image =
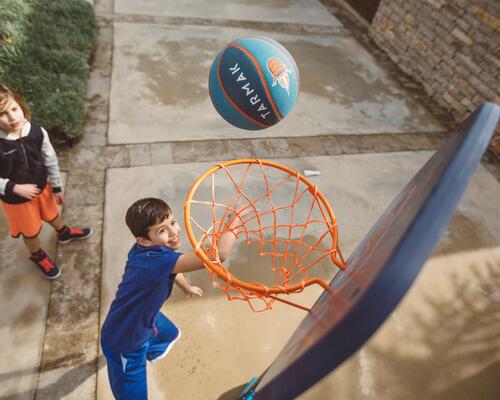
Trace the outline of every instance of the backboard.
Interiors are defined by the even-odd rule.
[[[349,258],[344,271],[338,273],[330,283],[332,293],[325,291],[311,309],[272,364],[240,394],[239,399],[290,399],[295,398],[337,367],[361,347],[393,311],[410,287],[436,246],[485,151],[497,125],[500,115],[500,106],[487,103],[478,108],[437,151],[391,203]]]

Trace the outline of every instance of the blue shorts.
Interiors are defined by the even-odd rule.
[[[107,368],[109,381],[114,397],[118,400],[126,399],[129,400],[147,400],[146,360],[153,363],[165,357],[168,353],[174,344],[181,336],[181,332],[166,316],[159,312],[156,319],[156,334],[150,339],[142,345],[138,351],[122,353],[112,350],[101,340],[102,349],[107,361]]]

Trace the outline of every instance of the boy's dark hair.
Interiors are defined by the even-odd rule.
[[[170,208],[167,203],[160,199],[154,198],[146,198],[135,201],[127,211],[125,220],[134,237],[141,237],[149,239],[149,229],[154,225],[158,224],[168,217],[172,213]]]

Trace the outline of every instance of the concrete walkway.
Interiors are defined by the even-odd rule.
[[[322,172],[315,182],[331,202],[340,226],[340,244],[347,257],[386,206],[446,137],[452,125],[447,115],[426,98],[419,86],[396,70],[344,10],[314,1],[214,1],[209,8],[204,1],[177,2],[175,7],[158,0],[139,2],[128,0],[94,0],[99,26],[98,46],[87,87],[87,120],[84,137],[77,146],[59,154],[66,179],[64,219],[68,224],[85,223],[93,227],[95,234],[87,241],[57,247],[50,229],[45,228],[43,240],[62,268],[62,277],[51,284],[39,277],[27,260],[22,243],[7,237],[4,219],[0,220],[0,293],[2,311],[0,319],[0,399],[111,399],[105,364],[98,348],[99,330],[122,274],[126,253],[133,240],[124,223],[124,212],[134,200],[148,195],[166,198],[181,221],[185,195],[196,175],[218,161],[251,157],[273,160],[297,169],[317,169]],[[495,399],[500,388],[497,377],[500,372],[500,341],[495,333],[499,313],[500,235],[500,174],[498,166],[483,163],[433,257],[402,304],[370,341],[341,367],[303,395],[302,399],[422,399]],[[229,302],[212,286],[205,270],[191,274],[191,281],[205,290],[203,299],[186,300],[176,291],[163,310],[183,329],[183,337],[166,359],[148,369],[150,399],[202,399],[231,398],[236,388],[267,367],[303,317],[302,313],[280,305],[268,313],[254,314],[243,304]],[[230,39],[257,32],[277,38],[293,53],[301,72],[302,84],[298,102],[291,114],[277,126],[260,132],[241,131],[227,125],[214,111],[207,94],[208,69],[217,51]],[[235,258],[230,267],[259,276],[255,255],[237,245]],[[300,301],[311,304],[320,294],[314,290],[305,292]],[[334,272],[325,270],[325,280]],[[184,250],[190,250],[184,236]]]

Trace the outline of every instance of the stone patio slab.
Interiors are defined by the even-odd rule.
[[[500,289],[495,280],[500,262],[500,210],[494,206],[500,198],[500,185],[484,168],[480,167],[436,253],[403,303],[366,345],[340,368],[301,397],[305,399],[330,398],[350,398],[418,399],[422,398],[459,399],[473,398],[480,378],[492,373],[492,365],[498,372],[499,338],[494,333],[496,323],[494,317]],[[227,301],[222,292],[212,286],[206,270],[187,274],[192,283],[204,288],[203,298],[186,299],[176,290],[162,310],[182,329],[183,336],[165,360],[148,367],[150,398],[214,399],[249,380],[264,370],[275,357],[304,316],[302,311],[280,304],[270,312],[252,313],[246,304]],[[307,169],[320,170],[321,175],[311,178],[330,201],[338,222],[340,243],[344,255],[348,256],[394,197],[431,155],[431,151],[329,157],[325,156],[273,160],[300,171]],[[109,169],[107,175],[101,306],[102,323],[122,274],[127,253],[133,241],[124,222],[124,214],[131,203],[142,197],[156,196],[167,200],[181,222],[186,192],[198,175],[213,163],[189,163],[113,169]],[[259,277],[259,257],[249,252],[247,246],[236,244],[230,266],[238,269],[237,259],[245,259],[247,270]],[[98,379],[98,400],[112,399],[105,370],[101,368]],[[311,286],[293,300],[310,306],[322,291]],[[185,235],[183,251],[190,250]],[[324,272],[324,279],[333,274],[333,270]],[[457,392],[454,383],[465,391]]]
[[[188,2],[153,0],[144,0],[139,3],[133,0],[116,0],[115,5],[115,13],[142,15],[157,15],[175,17],[183,17],[217,19],[226,19],[246,21],[255,21],[278,22],[335,26],[343,26],[318,0],[283,0],[276,2],[270,2],[266,0],[255,0],[250,2],[245,0],[233,0],[229,2],[222,0],[213,0],[209,2],[202,0],[192,0]]]
[[[38,381],[38,376],[46,322],[51,282],[42,276],[34,264],[28,259],[30,255],[21,238],[15,239],[10,236],[7,220],[2,210],[0,214],[0,358],[0,398],[33,399]],[[54,260],[56,252],[56,237],[53,230],[48,224],[44,224],[40,237],[42,247]],[[62,174],[63,184],[66,179],[66,174]],[[64,275],[64,265],[60,265],[62,273]]]
[[[442,130],[441,125],[385,72],[362,46],[347,35],[297,35],[278,33],[271,35],[285,46],[295,58],[301,74],[301,87],[297,103],[289,115],[277,125],[261,131],[244,131],[231,126],[218,115],[211,102],[208,91],[208,77],[211,64],[217,53],[230,40],[259,32],[237,28],[162,25],[158,24],[114,23],[114,38],[113,69],[110,98],[110,122],[107,141],[111,144],[123,144],[174,141],[310,136],[336,134],[425,132]]]

